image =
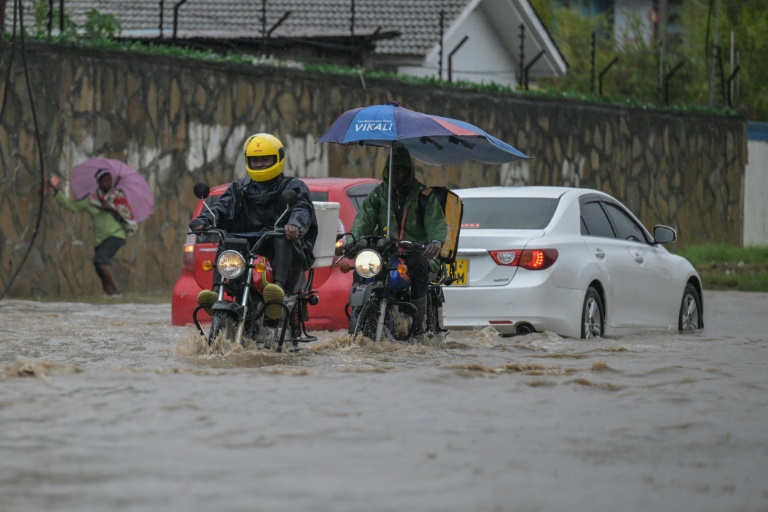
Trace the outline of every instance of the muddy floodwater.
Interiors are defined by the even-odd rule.
[[[415,345],[365,342],[338,332],[317,333],[320,339],[294,355],[234,349],[210,355],[192,327],[170,326],[170,305],[53,303],[0,300],[0,512],[77,511],[599,511],[768,511],[768,293],[705,292],[705,329],[699,333],[655,332],[592,341],[568,339],[549,333],[503,338],[491,331],[450,333],[444,341]]]

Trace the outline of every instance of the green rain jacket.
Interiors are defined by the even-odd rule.
[[[72,212],[87,211],[92,217],[94,229],[94,242],[97,247],[108,237],[126,238],[126,231],[112,213],[102,209],[91,203],[88,197],[78,201],[70,201],[62,192],[57,191],[54,196],[57,202],[64,208]]]
[[[446,220],[441,206],[435,194],[429,194],[422,221],[418,211],[419,207],[418,196],[425,187],[415,177],[411,176],[403,187],[409,188],[404,209],[404,222],[397,220],[393,207],[390,216],[390,228],[393,238],[427,244],[433,241],[437,241],[442,245],[446,237]],[[370,236],[375,235],[386,236],[387,217],[388,177],[385,173],[384,181],[371,192],[364,201],[355,219],[351,231],[356,240],[363,236]]]

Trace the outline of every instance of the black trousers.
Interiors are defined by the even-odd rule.
[[[414,253],[405,257],[411,280],[411,300],[415,300],[426,297],[428,292],[430,267],[428,262],[421,253]]]
[[[303,252],[299,244],[294,241],[282,237],[280,238],[273,238],[265,242],[259,250],[259,253],[270,259],[273,271],[273,275],[274,281],[281,283],[287,293],[297,293],[304,284],[303,273],[305,269],[305,260]]]

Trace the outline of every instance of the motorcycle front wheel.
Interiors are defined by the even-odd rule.
[[[380,304],[379,300],[370,300],[362,306],[361,306],[354,326],[353,335],[361,334],[370,339],[376,341],[376,334],[378,318],[380,310]],[[385,312],[384,327],[382,335],[382,339],[390,340],[392,325],[392,311],[391,306],[388,306]]]
[[[223,339],[231,343],[235,342],[237,330],[237,320],[233,315],[226,311],[215,311],[212,317],[212,321],[209,333],[208,340],[209,346],[213,346],[220,333]]]

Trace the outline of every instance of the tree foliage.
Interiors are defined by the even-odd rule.
[[[768,67],[764,63],[768,40],[768,0],[681,0],[679,32],[668,36],[665,45],[655,37],[648,37],[648,27],[636,16],[627,16],[623,30],[616,35],[606,15],[587,16],[575,9],[553,6],[549,0],[531,0],[534,7],[569,64],[566,77],[541,81],[539,87],[556,91],[599,95],[602,84],[602,96],[631,98],[637,102],[659,105],[688,105],[714,108],[727,107],[743,111],[749,119],[768,120]],[[734,40],[734,64],[730,63],[731,33]],[[720,7],[719,18],[716,9],[719,1]]]

